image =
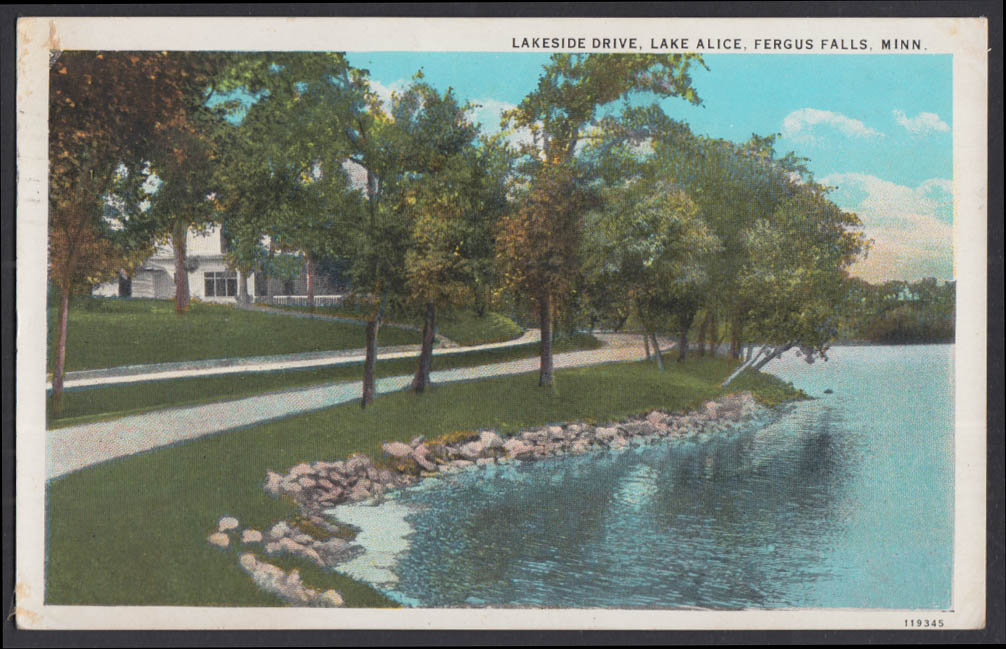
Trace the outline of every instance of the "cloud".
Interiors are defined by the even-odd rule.
[[[503,131],[501,121],[503,113],[516,107],[515,104],[491,98],[471,100],[474,107],[469,113],[469,117],[476,123],[480,124],[482,132],[490,135]],[[517,147],[523,144],[533,144],[533,137],[529,128],[510,129],[506,138],[512,146]]]
[[[921,112],[914,117],[909,118],[904,111],[894,109],[892,112],[897,123],[914,135],[926,135],[935,132],[948,132],[950,128],[937,114],[929,112]]]
[[[865,235],[875,242],[866,259],[856,263],[851,270],[852,274],[872,282],[881,282],[895,279],[913,281],[926,277],[934,277],[945,280],[953,279],[953,202],[952,183],[949,179],[935,178],[924,181],[915,188],[901,185],[866,174],[847,173],[830,175],[820,179],[823,184],[835,187],[830,197],[842,208],[857,213],[863,222]]]
[[[390,113],[391,107],[391,103],[392,93],[401,92],[408,86],[409,81],[405,79],[398,79],[386,85],[379,81],[371,79],[369,82],[370,87],[378,96],[385,111]]]
[[[828,130],[835,131],[848,137],[861,138],[883,137],[883,133],[870,128],[861,121],[836,112],[811,108],[802,108],[789,113],[784,119],[782,125],[782,133],[784,137],[796,140],[813,141],[817,135]]]

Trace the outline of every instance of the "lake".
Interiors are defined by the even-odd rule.
[[[420,483],[377,507],[353,505],[338,508],[338,517],[364,529],[358,539],[368,553],[338,569],[370,583],[404,605],[432,607],[472,606],[762,609],[824,607],[949,609],[950,605],[953,545],[953,345],[889,347],[871,346],[834,348],[828,361],[809,365],[790,355],[765,368],[816,398],[782,407],[760,421],[728,435],[703,439],[669,440],[646,446],[493,467]]]

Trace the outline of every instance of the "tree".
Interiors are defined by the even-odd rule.
[[[747,256],[739,278],[740,287],[754,298],[750,302],[750,320],[754,336],[762,342],[760,349],[723,382],[725,386],[746,369],[758,370],[790,349],[796,348],[809,364],[817,358],[825,358],[829,343],[836,336],[841,307],[848,285],[848,268],[865,249],[866,241],[858,229],[862,226],[855,214],[845,212],[828,200],[825,188],[812,182],[796,186],[793,195],[782,201],[773,213],[758,220],[746,234]]]
[[[565,238],[570,245],[578,245],[578,233],[583,225],[570,222],[581,217],[574,212],[582,206],[587,190],[569,183],[575,176],[573,164],[580,142],[593,136],[588,131],[600,125],[602,107],[636,93],[649,93],[657,97],[680,97],[696,105],[700,101],[691,84],[689,70],[692,63],[701,63],[701,58],[693,54],[657,55],[555,54],[545,68],[536,89],[527,95],[517,107],[504,115],[504,122],[515,128],[528,128],[533,141],[522,150],[533,159],[529,172],[531,190],[524,204],[509,221],[510,227],[529,229],[525,232],[508,231],[504,254],[517,252],[534,257],[544,257],[539,264],[542,268],[554,268],[560,273],[568,273],[572,268],[565,265],[568,256],[578,256],[576,251],[558,255],[541,234],[550,233]],[[556,294],[552,291],[568,285],[568,279],[561,280],[556,274],[536,272],[520,272],[517,284],[530,291],[537,302],[542,326],[542,350],[539,385],[552,385],[552,309]],[[522,266],[520,260],[511,258],[506,260],[512,270]],[[536,248],[523,245],[532,241],[544,247]],[[565,197],[555,194],[556,190],[569,192]]]
[[[599,273],[598,279],[613,286],[635,310],[644,328],[644,343],[648,351],[652,342],[658,367],[663,371],[663,362],[655,333],[662,325],[675,324],[683,345],[687,347],[687,333],[698,307],[698,295],[706,277],[708,260],[718,249],[718,242],[699,215],[697,207],[681,189],[660,179],[633,178],[607,189],[603,206],[590,215],[589,237],[592,265]]]
[[[592,204],[593,197],[571,164],[547,162],[538,166],[527,189],[516,201],[516,208],[502,218],[497,238],[498,256],[504,282],[534,300],[541,326],[541,344],[539,386],[553,386],[552,333],[554,303],[571,285],[580,267],[580,245],[583,224],[582,215]]]
[[[50,67],[49,159],[49,276],[60,289],[59,328],[53,376],[53,408],[58,410],[65,376],[69,297],[92,282],[103,281],[125,267],[150,245],[148,240],[106,220],[106,207],[110,190],[118,181],[123,168],[139,168],[152,149],[171,131],[185,128],[185,110],[190,73],[179,56],[165,53],[101,52],[62,52]]]
[[[479,128],[468,119],[469,106],[458,104],[450,89],[442,94],[421,80],[420,74],[412,85],[394,99],[393,116],[400,152],[399,159],[405,173],[397,203],[409,224],[411,239],[405,258],[407,298],[424,311],[423,341],[412,389],[421,394],[429,383],[437,310],[474,301],[478,283],[484,280],[485,270],[491,262],[491,248],[486,245],[490,230],[489,221],[499,185],[490,177],[494,170],[491,165],[498,160],[493,141],[484,141],[475,146]]]

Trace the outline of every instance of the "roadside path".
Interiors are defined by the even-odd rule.
[[[86,370],[67,373],[63,388],[68,389],[182,378],[201,377],[252,372],[312,368],[360,363],[366,358],[363,348],[333,351],[300,353],[257,357],[214,359],[129,366],[96,370]],[[449,355],[476,351],[506,348],[540,341],[540,332],[536,329],[530,329],[518,338],[508,341],[463,347],[458,346],[435,348],[433,352],[435,356]],[[408,358],[418,355],[421,345],[405,345],[379,348],[377,360]],[[46,389],[52,389],[49,382]]]
[[[329,320],[349,324],[365,326],[366,322],[362,319],[321,313],[312,313],[305,311],[283,309],[268,305],[260,304],[243,304],[239,302],[234,305],[240,309],[287,316],[311,319]],[[421,326],[390,322],[383,322],[380,328],[393,328],[411,331],[422,332]],[[458,345],[437,332],[435,339],[437,343],[444,347],[452,347]]]
[[[97,463],[212,434],[321,409],[359,399],[362,392],[361,381],[353,381],[314,386],[201,405],[174,408],[128,416],[118,419],[47,430],[46,479],[51,479]],[[562,353],[554,355],[554,367],[558,369],[640,359],[645,355],[638,335],[618,334],[597,334],[603,345],[600,349]],[[430,379],[435,383],[446,383],[532,372],[538,369],[538,357],[500,363],[433,372]],[[408,388],[412,377],[408,375],[378,379],[376,387],[380,395]],[[664,350],[674,345],[669,341],[660,341]]]

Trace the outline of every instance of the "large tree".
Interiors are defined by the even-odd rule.
[[[199,75],[189,70],[182,57],[167,53],[105,52],[64,52],[55,57],[50,72],[49,151],[49,275],[60,291],[56,357],[53,364],[53,405],[58,409],[65,372],[69,301],[71,294],[94,282],[105,280],[128,265],[128,260],[150,244],[146,237],[132,237],[132,231],[109,222],[106,208],[112,188],[120,181],[123,169],[138,169],[170,134],[190,129],[186,120],[190,83],[200,83]]]
[[[848,289],[848,268],[866,248],[866,240],[859,231],[861,224],[857,215],[843,211],[827,198],[826,188],[813,183],[801,184],[770,213],[757,220],[747,232],[745,238],[746,260],[739,277],[740,288],[752,298],[749,303],[749,325],[755,338],[761,342],[761,348],[724,381],[725,386],[747,368],[757,370],[795,347],[809,364],[817,358],[825,358],[829,344],[836,336],[843,301]]]
[[[702,60],[695,55],[577,54],[555,54],[544,68],[537,87],[514,109],[505,114],[504,121],[512,128],[529,130],[532,139],[522,150],[530,157],[528,198],[510,221],[511,228],[528,227],[528,232],[507,231],[511,243],[537,241],[544,247],[535,249],[520,245],[507,245],[502,252],[516,252],[541,258],[539,266],[556,268],[559,274],[568,274],[569,268],[551,261],[579,254],[574,250],[558,255],[539,235],[548,232],[562,237],[571,245],[579,245],[574,234],[582,230],[582,224],[569,223],[570,219],[581,220],[580,201],[587,189],[568,184],[572,180],[581,183],[573,169],[578,147],[585,140],[596,136],[592,133],[605,118],[611,103],[638,93],[658,98],[679,97],[697,104],[699,99],[691,83],[690,66]],[[568,286],[569,276],[560,281],[558,275],[548,278],[536,272],[524,274],[525,280],[519,282],[537,303],[542,327],[541,385],[551,385],[553,381],[551,344],[553,309],[559,291]],[[511,268],[521,260],[507,259]],[[565,197],[553,194],[557,189],[566,192]],[[526,282],[529,277],[538,277],[540,281]]]

